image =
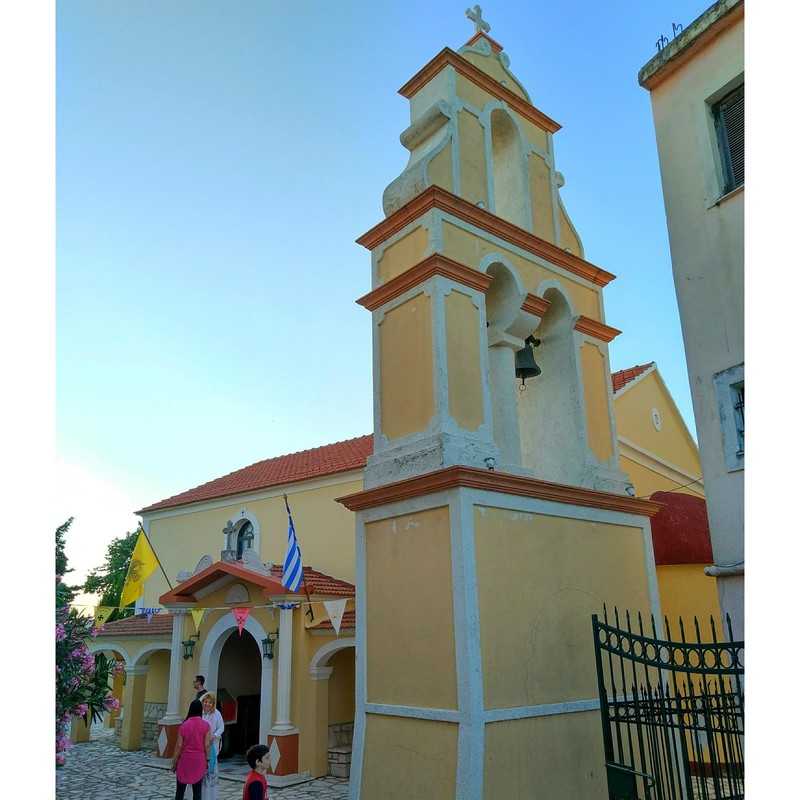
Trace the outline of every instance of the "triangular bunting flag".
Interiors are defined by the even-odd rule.
[[[115,609],[114,607],[103,606],[99,606],[95,608],[94,617],[94,626],[98,628],[102,627]]]
[[[339,633],[347,601],[347,598],[338,600],[324,601],[324,605],[337,636],[339,635]]]
[[[197,609],[191,609],[191,615],[195,625],[196,633],[199,633],[200,627],[205,614],[206,610],[205,608],[201,608]]]
[[[239,635],[241,636],[243,629],[250,612],[250,607],[242,607],[240,608],[233,608],[232,612],[237,623]]]

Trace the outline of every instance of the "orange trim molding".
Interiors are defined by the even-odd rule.
[[[420,283],[435,275],[440,275],[482,292],[486,292],[491,282],[491,277],[440,254],[433,254],[421,262],[355,301],[371,311],[376,309]]]
[[[495,53],[499,53],[503,50],[503,46],[487,34],[482,31],[479,31],[472,36],[465,44],[466,47],[472,47],[481,37],[486,39]]]
[[[554,483],[532,478],[463,466],[454,466],[338,498],[337,501],[352,511],[360,511],[398,501],[459,487],[471,488],[601,509],[617,511],[650,517],[655,516],[663,505],[653,501]]]
[[[540,317],[543,317],[549,308],[551,303],[545,299],[537,296],[531,293],[528,293],[521,306],[522,310]]]
[[[560,129],[561,125],[513,92],[472,64],[450,48],[444,48],[406,83],[397,92],[408,100],[443,69],[451,65],[456,71],[498,99],[503,100],[519,114],[550,133],[555,133]]]
[[[615,275],[553,244],[435,185],[425,190],[361,236],[355,241],[371,251],[391,236],[428,211],[435,208],[459,218],[547,260],[580,277],[602,287],[614,280]]]
[[[606,342],[610,342],[619,335],[622,331],[582,315],[575,322],[574,328],[578,331]]]

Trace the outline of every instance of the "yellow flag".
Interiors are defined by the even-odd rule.
[[[195,625],[196,631],[198,634],[206,609],[204,608],[200,608],[196,609],[191,609],[191,614]]]
[[[99,606],[95,608],[94,617],[94,623],[95,627],[102,627],[114,610],[115,607]]]
[[[120,606],[124,607],[134,602],[143,594],[145,581],[159,565],[157,559],[144,532],[140,531],[136,544],[133,551],[125,582],[121,593]]]

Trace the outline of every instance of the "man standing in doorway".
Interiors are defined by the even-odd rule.
[[[205,685],[205,677],[202,675],[196,675],[194,679],[193,686],[196,692],[196,700],[200,700],[207,692]]]

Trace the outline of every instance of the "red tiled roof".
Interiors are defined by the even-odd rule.
[[[350,611],[346,611],[343,615],[340,629],[355,629],[355,610]],[[314,627],[314,630],[333,630],[333,626],[330,620],[325,620]]]
[[[373,451],[373,435],[363,436],[261,461],[143,508],[138,513],[148,512],[244,493],[363,468]],[[649,362],[613,373],[611,377],[614,393],[652,367],[655,362]]]
[[[97,634],[98,637],[109,636],[137,636],[170,634],[172,630],[172,624],[173,614],[162,612],[152,616],[149,622],[145,615],[134,616],[106,623]]]
[[[656,492],[651,495],[652,500],[663,504],[663,508],[651,519],[655,564],[660,565],[693,564],[712,564],[713,560],[708,520],[705,501],[701,498],[691,495],[674,492]]]
[[[645,364],[639,365],[612,373],[611,377],[612,381],[613,392],[617,393],[626,385],[652,367],[656,363],[651,361]]]
[[[143,508],[138,513],[146,512],[253,491],[351,470],[363,468],[373,449],[373,437],[371,434],[352,439],[261,461]]]
[[[355,597],[355,585],[320,572],[309,566],[303,565],[304,581],[308,584],[309,594],[330,595],[342,597]],[[280,580],[283,570],[281,565],[273,565],[271,569],[271,576]],[[297,593],[305,594],[305,590],[302,583]]]
[[[302,596],[307,592],[302,582],[296,593],[291,592],[281,585],[282,566],[272,565],[269,575],[249,569],[243,562],[216,561],[205,569],[183,581],[171,590],[161,595],[158,601],[165,605],[177,603],[197,603],[196,592],[226,577],[230,580],[243,580],[260,587],[264,595],[268,597],[296,594]],[[318,571],[309,566],[304,566],[304,580],[308,587],[309,595],[325,595],[337,597],[352,597],[356,594],[354,585]]]

